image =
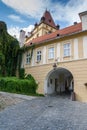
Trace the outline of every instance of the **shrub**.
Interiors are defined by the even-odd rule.
[[[26,79],[35,81],[35,80],[31,74],[29,74],[24,78]]]
[[[36,82],[35,82],[34,78],[30,79],[19,79],[15,77],[9,77],[11,78],[5,77],[7,78],[0,78],[0,89],[1,91],[5,91],[14,93],[29,94],[36,94],[37,86]]]
[[[4,90],[5,86],[5,80],[4,79],[0,79],[0,90]]]
[[[19,71],[19,77],[20,79],[24,79],[25,77],[25,69],[24,68],[20,68]]]

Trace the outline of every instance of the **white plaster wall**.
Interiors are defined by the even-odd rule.
[[[50,78],[49,81],[49,85],[47,89],[47,94],[53,94],[55,90],[55,82],[53,78],[51,78],[52,80],[52,84],[50,84]]]
[[[58,74],[54,73],[52,74],[51,74],[48,81],[47,94],[51,94],[55,93],[55,78],[58,78]],[[52,79],[52,84],[50,83],[50,79]]]
[[[87,15],[83,15],[85,16],[82,16],[82,30],[87,30]]]

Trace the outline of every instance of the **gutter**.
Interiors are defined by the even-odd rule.
[[[53,38],[47,39],[43,41],[41,41],[37,43],[32,43],[33,45],[37,45],[41,44],[42,46],[43,43],[55,40],[60,39],[71,36],[85,32],[87,32],[87,30],[83,30],[85,31],[74,32],[74,33],[62,35],[56,36]],[[26,47],[28,47],[27,45]],[[56,35],[57,35],[57,34],[56,33]],[[29,46],[30,46],[30,45],[29,44]]]

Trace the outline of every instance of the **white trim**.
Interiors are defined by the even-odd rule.
[[[63,57],[71,56],[71,43],[69,42],[63,44]],[[68,52],[69,54],[66,53],[64,52]],[[67,45],[69,45],[68,47]],[[66,45],[66,46],[65,46]],[[70,53],[69,52],[70,52]]]
[[[43,64],[46,64],[46,46],[44,46],[43,49]]]
[[[76,59],[64,61],[60,61],[60,63],[62,63],[71,62],[83,60],[87,60],[87,58],[78,58],[80,59]],[[54,62],[50,62],[52,63],[40,64],[38,66],[48,65],[52,64],[52,66]],[[35,68],[37,65],[34,65]],[[62,64],[58,64],[60,65]],[[32,67],[31,65],[30,67]]]
[[[78,59],[78,39],[74,39],[74,59]]]
[[[87,58],[87,36],[83,37],[83,57],[86,58]]]
[[[60,61],[60,43],[58,43],[57,46],[57,56],[59,63]]]

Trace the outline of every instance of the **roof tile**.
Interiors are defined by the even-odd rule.
[[[82,23],[76,23],[78,24],[67,27],[63,29],[58,30],[50,34],[47,34],[43,36],[38,37],[32,40],[27,43],[26,42],[26,46],[29,46],[31,42],[32,43],[36,44],[39,43],[47,41],[45,40],[50,40],[58,36],[61,36],[74,33],[77,32],[82,31]]]

